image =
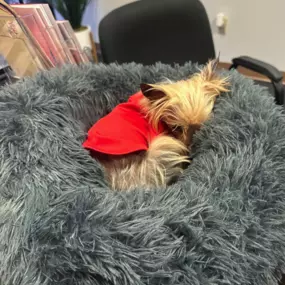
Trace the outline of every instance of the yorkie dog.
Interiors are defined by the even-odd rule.
[[[103,166],[106,178],[113,190],[129,190],[141,187],[148,189],[165,187],[178,178],[189,161],[189,156],[193,135],[210,116],[217,96],[222,92],[227,92],[228,79],[218,76],[215,72],[216,61],[211,61],[198,73],[186,80],[155,84],[141,84],[141,91],[130,97],[129,101],[119,105],[110,113],[97,122],[89,131],[87,139],[83,144],[85,148],[91,150],[92,156]]]

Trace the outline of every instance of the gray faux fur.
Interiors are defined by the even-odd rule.
[[[214,118],[205,125],[195,138],[194,157],[193,162],[179,182],[165,190],[147,192],[142,189],[128,193],[113,192],[106,187],[100,167],[81,146],[89,126],[137,90],[141,82],[156,82],[168,77],[174,80],[184,78],[198,68],[189,64],[174,67],[158,64],[152,68],[132,64],[120,66],[89,65],[80,67],[69,67],[40,74],[35,79],[27,79],[14,85],[3,88],[0,92],[0,149],[1,161],[0,190],[0,285],[144,285],[180,285],[184,284],[199,285],[275,285],[285,267],[285,118],[266,91],[235,72],[231,73],[232,91],[217,101]]]

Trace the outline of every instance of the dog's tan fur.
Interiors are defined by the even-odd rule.
[[[104,165],[106,177],[114,190],[130,190],[140,187],[149,188],[164,187],[181,174],[185,163],[189,163],[189,151],[193,134],[210,117],[216,97],[222,92],[227,92],[227,79],[218,77],[214,72],[213,67],[213,62],[210,62],[201,72],[194,75],[189,79],[176,82],[171,82],[159,84],[142,85],[142,90],[145,96],[141,103],[142,107],[145,111],[148,119],[153,126],[157,127],[159,122],[164,122],[170,131],[158,137],[150,143],[148,151],[120,156],[105,155],[101,155],[96,158]]]

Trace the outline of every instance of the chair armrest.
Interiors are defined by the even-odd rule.
[[[244,67],[259,73],[266,76],[272,81],[276,83],[282,81],[283,77],[282,73],[276,68],[273,66],[269,64],[259,60],[253,58],[248,56],[242,56],[233,59],[231,69],[240,66]]]
[[[285,93],[283,83],[283,75],[278,69],[271,65],[262,61],[252,58],[248,56],[242,56],[233,59],[232,62],[230,69],[235,69],[239,66],[241,66],[259,73],[268,77],[272,82],[274,88],[275,94],[275,99],[277,104],[280,105],[284,105],[285,99]]]

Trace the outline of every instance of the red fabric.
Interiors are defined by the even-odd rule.
[[[126,103],[119,104],[111,113],[101,119],[92,126],[88,132],[88,136],[86,140],[83,144],[84,148],[107,154],[117,155],[121,155],[139,151],[147,150],[151,141],[164,131],[163,125],[160,124],[157,131],[152,125],[150,125],[143,112],[139,103],[143,96],[142,92],[139,92],[130,97]]]

